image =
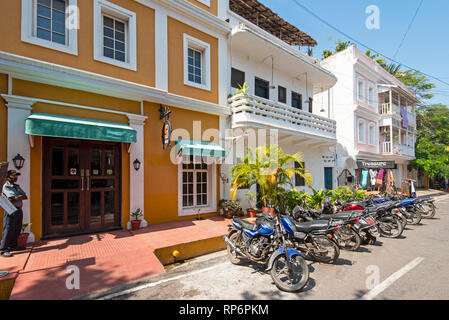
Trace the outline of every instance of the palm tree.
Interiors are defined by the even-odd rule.
[[[370,58],[376,62],[384,68],[388,67],[386,62],[383,58],[379,58],[382,56],[381,55],[376,53],[377,54],[372,54],[370,50],[368,49],[365,54]]]
[[[404,72],[401,72],[401,65],[393,63],[391,63],[385,67],[383,68],[391,74],[396,77],[400,77],[404,75]]]
[[[242,163],[234,165],[231,170],[231,186],[230,193],[231,199],[235,199],[236,195],[238,189],[244,186],[250,187],[255,184],[260,186],[261,199],[266,207],[270,201],[274,204],[277,204],[277,194],[283,191],[283,186],[293,186],[292,180],[295,174],[302,176],[310,187],[312,180],[312,175],[301,164],[303,160],[302,152],[298,152],[292,155],[283,153],[282,149],[276,145],[267,146],[265,145],[255,148],[250,148]],[[296,160],[301,165],[297,168],[293,165]]]

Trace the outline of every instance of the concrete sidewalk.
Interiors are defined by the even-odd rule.
[[[10,272],[7,278],[16,280],[10,296],[10,300],[22,300],[71,299],[94,291],[103,290],[108,288],[165,272],[163,264],[173,262],[177,259],[184,259],[211,252],[224,248],[224,244],[220,237],[226,233],[229,220],[219,217],[213,217],[202,220],[191,220],[155,225],[136,231],[128,231],[122,230],[95,234],[83,235],[54,240],[42,241],[33,244],[25,251],[15,253],[14,257],[0,259],[0,270],[6,270]],[[67,289],[66,282],[71,279],[73,266],[79,269],[80,289]],[[176,249],[179,253],[176,259],[172,254]]]

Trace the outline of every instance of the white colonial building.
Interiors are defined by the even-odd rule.
[[[396,186],[400,187],[401,181],[409,176],[407,165],[415,156],[416,125],[415,106],[418,102],[415,93],[388,72],[372,59],[367,56],[354,45],[345,50],[337,53],[321,61],[321,66],[332,72],[338,79],[337,84],[329,90],[315,95],[315,111],[319,108],[337,123],[337,178],[340,185],[360,182],[360,172],[357,165],[357,160],[380,161],[394,161],[393,173]]]
[[[255,1],[230,0],[229,21],[233,27],[228,43],[230,72],[228,101],[232,114],[228,122],[228,128],[234,129],[234,136],[238,138],[233,142],[234,148],[243,142],[246,146],[254,133],[259,134],[258,141],[266,139],[267,145],[277,140],[284,152],[292,154],[301,151],[304,156],[304,167],[313,174],[313,188],[333,189],[336,185],[334,150],[336,142],[336,122],[314,108],[313,96],[329,89],[336,83],[337,79],[332,73],[320,66],[317,59],[300,51],[298,46],[309,47],[316,45],[316,41],[296,27],[281,19],[268,8]],[[295,177],[293,183],[298,190],[310,191],[301,178]],[[247,204],[245,197],[247,190],[243,189],[237,192],[243,206]],[[244,93],[236,94],[238,88],[245,83],[250,88]],[[245,154],[236,152],[232,162],[237,163]]]

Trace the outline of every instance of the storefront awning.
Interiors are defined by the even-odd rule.
[[[125,124],[72,117],[38,113],[34,113],[25,120],[25,133],[29,135],[45,136],[94,140],[119,142],[130,143],[136,143],[136,131],[132,128]]]
[[[187,140],[177,140],[175,146],[175,150],[177,154],[188,155],[202,156],[211,157],[224,158],[226,154],[225,150],[219,145],[214,143],[197,141]]]

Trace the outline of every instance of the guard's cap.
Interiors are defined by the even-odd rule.
[[[8,178],[10,176],[15,176],[13,175],[20,176],[21,174],[22,173],[15,171],[17,170],[8,170],[7,173]]]

